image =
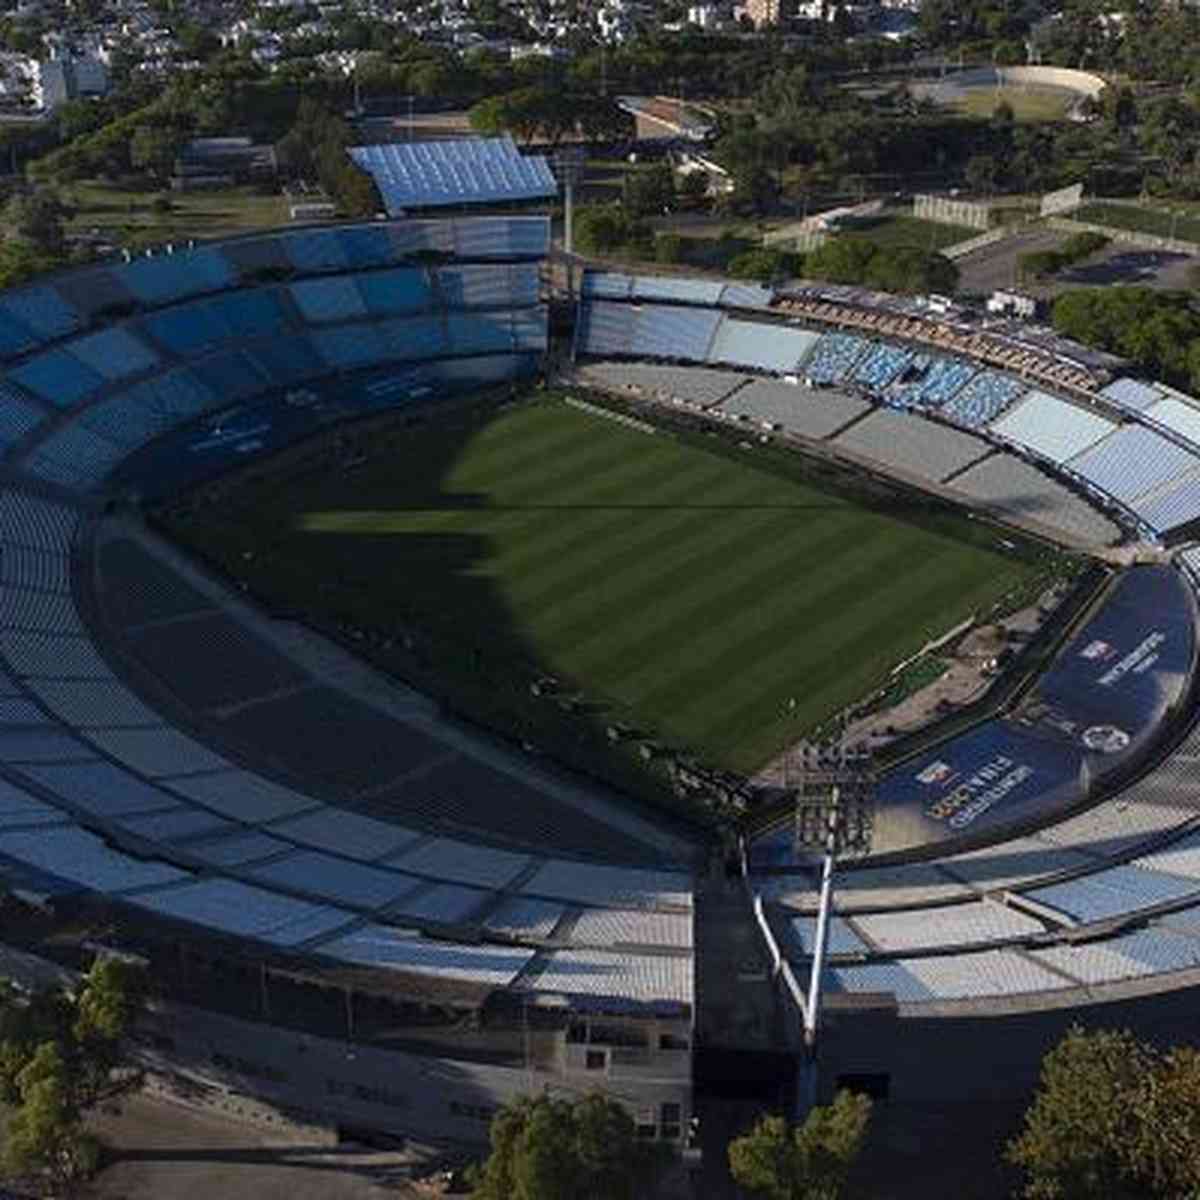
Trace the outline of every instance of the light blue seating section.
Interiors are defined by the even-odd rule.
[[[427,311],[433,306],[433,295],[427,272],[421,267],[404,267],[391,270],[360,275],[356,281],[368,314],[386,316]]]
[[[62,349],[51,348],[9,369],[9,377],[27,390],[60,408],[70,408],[100,387],[104,381],[102,376]]]
[[[312,335],[313,343],[318,352],[328,365],[336,369],[353,369],[377,363],[388,357],[387,346],[377,324],[357,324],[315,330]]]
[[[234,292],[217,300],[220,313],[239,337],[261,336],[280,332],[286,326],[286,317],[275,289],[259,289]]]
[[[1129,504],[1147,491],[1156,490],[1187,471],[1200,465],[1200,456],[1154,431],[1138,424],[1128,424],[1070,461],[1070,469],[1099,489],[1123,503]]]
[[[41,340],[47,341],[66,336],[82,328],[84,324],[83,316],[48,285],[36,285],[5,293],[0,300],[0,312],[26,327]]]
[[[77,422],[72,422],[56,430],[33,450],[23,463],[24,469],[34,475],[69,488],[86,490],[99,483],[128,452],[126,447],[117,445]]]
[[[323,374],[326,365],[306,334],[294,334],[272,339],[266,339],[246,348],[246,352],[276,386],[287,386]]]
[[[881,392],[903,374],[908,368],[912,359],[912,351],[897,346],[881,343],[872,347],[865,357],[855,366],[851,378],[874,392]]]
[[[446,327],[441,318],[433,316],[419,316],[407,318],[397,318],[380,323],[378,329],[385,348],[385,359],[400,360],[430,358],[446,354],[448,345]]]
[[[1200,479],[1194,474],[1189,474],[1170,487],[1166,492],[1158,494],[1134,506],[1140,517],[1153,529],[1160,533],[1165,533],[1200,518]]]
[[[991,433],[1025,448],[1057,465],[1061,464],[1094,445],[1117,429],[1116,423],[1096,412],[1036,390],[1030,392],[990,426]]]
[[[512,314],[512,323],[514,347],[517,351],[544,353],[548,346],[548,310],[543,306],[539,308],[519,310]]]
[[[0,311],[0,357],[10,357],[30,349],[37,345],[39,339],[34,336],[29,329],[7,313]]]
[[[336,230],[320,230],[322,231],[300,232],[283,235],[281,239],[285,254],[297,270],[305,273],[343,271],[350,265],[346,252]]]
[[[124,326],[112,326],[72,340],[68,346],[71,355],[107,380],[120,380],[150,370],[160,361],[156,351]]]
[[[1141,412],[1158,402],[1163,395],[1153,387],[1140,381],[1126,377],[1122,377],[1115,380],[1104,388],[1100,394],[1113,403],[1133,413]]]
[[[1026,390],[1025,385],[1015,378],[992,371],[984,371],[976,376],[951,398],[941,406],[941,413],[946,417],[970,428],[982,428],[994,420]]]
[[[343,275],[301,281],[290,286],[292,297],[305,321],[311,324],[317,324],[351,320],[363,317],[366,313],[366,306],[353,276]]]
[[[121,270],[122,281],[137,298],[148,305],[164,305],[190,297],[231,287],[237,283],[237,277],[232,265],[222,252],[213,248],[203,247],[136,258]]]
[[[948,358],[935,358],[922,378],[904,390],[903,401],[916,407],[939,408],[958,392],[976,373],[977,367],[964,361]]]
[[[638,320],[638,311],[629,305],[601,301],[584,306],[578,338],[578,350],[582,353],[600,355],[617,355],[626,356],[633,353],[633,339]]]
[[[0,380],[0,453],[34,429],[46,419],[48,413],[12,386]]]
[[[1179,900],[1200,891],[1197,881],[1129,865],[1119,865],[1094,874],[1032,890],[1027,893],[1031,898],[1063,911],[1081,923],[1100,921]]]
[[[705,360],[721,317],[719,311],[647,304],[639,308],[630,353],[640,356],[672,359],[688,362],[701,362]]]
[[[724,287],[723,282],[649,275],[640,275],[633,278],[631,296],[635,301],[646,300],[666,301],[673,303],[691,303],[708,306],[717,306]]]
[[[762,285],[743,283],[728,283],[722,291],[719,302],[724,307],[764,308],[769,306],[774,298],[773,290]]]
[[[154,340],[173,353],[181,355],[193,355],[218,348],[234,336],[234,331],[225,314],[225,305],[221,300],[211,299],[184,304],[147,315],[142,322],[142,327]]]
[[[447,314],[446,323],[451,353],[455,355],[483,353],[500,353],[511,352],[514,348],[511,313],[469,314],[453,313]]]
[[[479,264],[438,268],[436,273],[437,287],[444,305],[447,309],[510,308],[524,304],[536,304],[538,297],[537,271],[535,264],[524,264],[518,267],[501,264]]]
[[[337,231],[337,237],[348,265],[353,268],[384,266],[393,262],[395,257],[392,242],[386,229],[375,226],[360,226]]]
[[[581,287],[581,296],[585,298],[620,300],[630,298],[634,279],[630,276],[616,272],[585,271]]]
[[[721,321],[708,353],[709,363],[755,368],[776,373],[795,373],[820,336],[792,326],[746,320],[727,316]]]
[[[543,216],[517,217],[492,217],[478,217],[454,222],[452,252],[462,259],[483,258],[543,258],[548,253],[550,241],[550,218]]]
[[[268,388],[271,381],[253,361],[242,351],[219,351],[192,363],[192,369],[202,385],[228,402],[242,399]]]
[[[839,383],[849,375],[867,350],[869,343],[864,339],[855,335],[840,333],[826,333],[818,340],[805,366],[805,375],[812,384],[824,386]]]
[[[85,409],[78,418],[79,423],[130,451],[222,401],[223,397],[207,386],[187,368],[177,368],[138,383]]]

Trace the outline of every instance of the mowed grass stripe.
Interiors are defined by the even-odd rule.
[[[649,437],[555,402],[540,400],[502,413],[485,426],[415,429],[410,445],[348,477],[290,482],[265,504],[251,492],[245,511],[203,524],[204,538],[236,570],[235,547],[263,547],[286,599],[387,628],[398,618],[442,629],[450,641],[537,661],[544,669],[573,677],[590,695],[608,699],[716,764],[752,770],[802,731],[866,690],[893,663],[971,608],[982,608],[1034,568],[757,467],[756,455],[713,454],[665,434]],[[789,695],[799,700],[795,719],[783,716]],[[257,581],[270,583],[267,566],[256,559]],[[322,579],[338,585],[332,594],[316,586]]]
[[[834,618],[839,628],[858,607],[872,608],[869,583],[881,572],[891,571],[908,561],[906,547],[896,547],[881,529],[858,553],[834,559],[816,591],[790,589],[786,579],[812,561],[810,547],[798,545],[752,574],[734,577],[732,586],[706,598],[706,604],[692,616],[697,628],[714,631],[702,641],[688,638],[688,629],[675,627],[674,645],[687,645],[687,653],[675,656],[679,667],[670,673],[641,671],[622,682],[622,688],[635,694],[639,702],[658,711],[685,712],[690,704],[708,702],[710,678],[719,678],[742,666],[747,648],[761,641],[777,652],[787,628],[806,630],[806,636],[816,642],[826,621]]]
[[[900,589],[902,598],[893,611],[896,639],[881,639],[880,630],[862,615],[847,623],[826,622],[823,636],[814,637],[814,644],[822,649],[819,655],[804,654],[798,664],[787,654],[773,654],[771,644],[759,638],[749,639],[737,648],[741,665],[723,693],[720,710],[694,704],[672,708],[673,716],[697,743],[712,746],[720,756],[749,770],[787,740],[787,733],[855,700],[880,681],[899,658],[919,648],[925,639],[920,618],[958,579],[954,557],[948,557],[931,570],[928,563],[908,576],[913,586]],[[784,707],[791,696],[798,700],[796,712],[785,715]]]
[[[668,573],[656,570],[656,560],[642,559],[635,576],[626,578],[627,591],[598,615],[604,619],[590,623],[585,640],[570,653],[580,668],[619,682],[621,691],[636,691],[636,674],[653,662],[661,672],[663,651],[672,645],[688,650],[700,631],[721,631],[729,621],[742,619],[742,611],[766,584],[777,583],[784,563],[796,562],[837,543],[844,531],[836,527],[826,530],[824,538],[793,540],[786,538],[793,516],[785,512],[776,512],[764,528],[756,514],[750,529],[731,521],[725,523],[726,534],[716,539],[708,528],[703,555],[692,554]],[[582,629],[573,636],[584,637]]]
[[[611,585],[614,579],[629,572],[654,572],[666,569],[680,558],[695,557],[698,543],[708,542],[727,526],[735,538],[766,516],[781,515],[748,508],[733,508],[722,513],[722,520],[714,527],[713,512],[686,506],[673,506],[652,512],[623,512],[619,526],[612,527],[606,540],[595,539],[590,545],[575,544],[573,556],[548,559],[539,572],[530,565],[520,579],[513,581],[508,593],[516,606],[531,612],[546,610],[548,625],[554,627],[553,606],[598,595],[593,589]],[[747,495],[745,482],[727,478],[709,494],[734,503]]]
[[[638,458],[626,467],[613,467],[628,496],[639,498],[636,505],[597,502],[597,492],[593,489],[567,492],[565,497],[576,506],[572,512],[571,503],[541,514],[549,523],[542,536],[524,541],[513,540],[506,545],[508,527],[500,531],[502,538],[494,561],[498,571],[506,572],[517,582],[529,575],[537,575],[547,564],[561,561],[565,550],[574,552],[587,543],[599,545],[645,519],[638,509],[688,511],[686,503],[697,482],[689,473],[663,470],[661,463]]]

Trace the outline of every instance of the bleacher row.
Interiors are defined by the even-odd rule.
[[[1200,966],[1200,726],[1196,726],[1161,764],[1123,791],[1085,812],[1026,835],[934,862],[847,870],[838,877],[826,986],[834,992],[894,991],[901,1004],[989,998],[1094,986]],[[816,877],[803,873],[757,876],[753,881],[801,974],[810,968],[817,900]],[[1180,565],[1196,587],[1200,585],[1200,549],[1181,554]]]
[[[427,834],[347,812],[241,768],[174,728],[122,683],[92,642],[72,597],[73,544],[84,522],[74,509],[10,488],[0,495],[0,874],[9,885],[48,895],[96,891],[142,913],[325,958],[473,984],[538,989],[548,986],[631,1004],[690,1004],[690,883],[685,873],[550,858]],[[481,939],[477,945],[451,945],[436,938],[449,927]]]
[[[0,422],[0,445],[31,475],[74,489],[94,489],[132,449],[203,413],[272,390],[290,388],[334,373],[384,365],[483,356],[533,356],[547,347],[547,309],[539,303],[537,263],[392,267],[375,272],[324,276],[287,285],[257,287],[186,302],[66,341],[9,366],[5,386],[5,420]]]
[[[577,337],[576,354],[609,358],[657,358],[801,379],[807,391],[756,382],[715,395],[707,385],[697,394],[680,377],[666,389],[673,399],[813,438],[829,438],[875,405],[927,414],[980,435],[979,458],[993,447],[1007,448],[1038,466],[998,457],[954,480],[953,486],[1002,514],[1025,515],[1086,540],[1108,542],[1120,535],[1118,525],[1093,510],[1093,503],[1152,540],[1200,517],[1200,403],[1162,386],[1120,378],[1100,392],[1098,404],[1067,400],[1033,387],[1020,379],[970,361],[841,330],[820,334],[794,326],[736,317],[719,309],[660,303],[584,299]],[[942,469],[947,433],[928,421],[915,425],[929,444],[925,453],[900,452],[898,462],[886,440],[878,440],[879,462],[939,483],[968,464]],[[586,275],[584,295],[613,296],[619,289],[597,283],[589,292]],[[855,450],[853,429],[833,443]],[[686,282],[697,306],[703,298],[697,281]],[[661,278],[654,295],[674,300]],[[636,280],[621,276],[634,299]],[[1045,471],[1063,475],[1068,487],[1047,476]],[[617,386],[640,386],[614,374]],[[605,363],[594,378],[618,366]]]

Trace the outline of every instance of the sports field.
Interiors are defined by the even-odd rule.
[[[758,448],[716,453],[666,432],[648,433],[549,399],[404,432],[355,469],[254,486],[185,523],[184,536],[263,594],[379,630],[420,627],[490,668],[498,662],[550,670],[595,701],[676,745],[694,748],[709,763],[743,771],[755,769],[805,730],[879,683],[890,666],[973,611],[983,610],[1038,569],[996,549],[982,527],[961,522],[975,544],[755,466]]]

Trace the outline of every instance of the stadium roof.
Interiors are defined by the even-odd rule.
[[[556,195],[557,185],[545,156],[523,156],[509,136],[488,139],[478,138],[421,142],[392,143],[353,147],[348,151],[353,161],[374,178],[390,216],[412,208],[544,198]]]

